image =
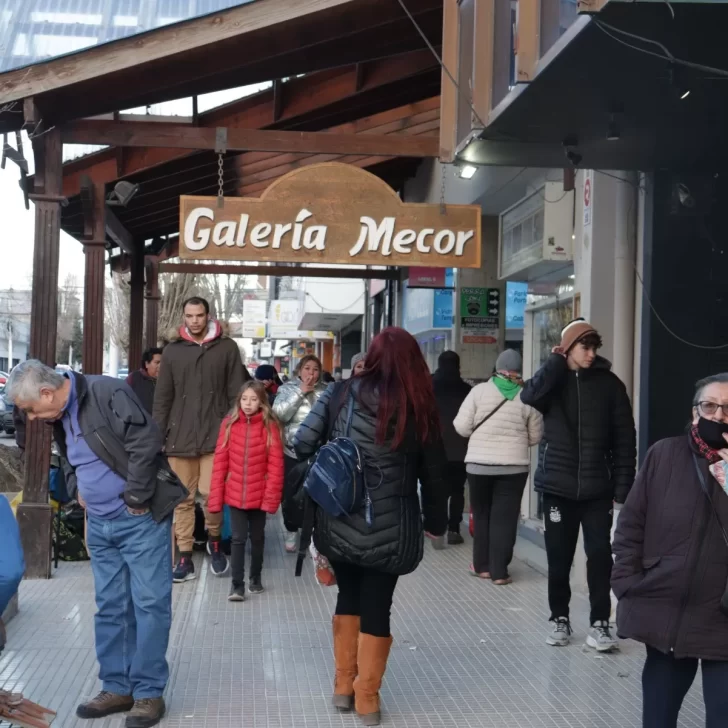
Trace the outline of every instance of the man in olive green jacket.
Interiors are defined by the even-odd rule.
[[[223,334],[221,324],[210,317],[208,301],[194,296],[183,304],[184,320],[177,337],[165,347],[155,392],[153,415],[165,438],[165,451],[172,467],[189,491],[189,497],[177,507],[175,514],[175,534],[180,554],[174,573],[174,582],[184,582],[195,578],[194,566],[191,558],[194,540],[195,498],[198,491],[202,497],[208,538],[207,550],[211,557],[211,569],[215,575],[222,576],[228,571],[228,562],[220,546],[222,514],[210,514],[207,508],[215,446],[221,422],[235,404],[242,385],[250,376],[243,364],[237,343]]]

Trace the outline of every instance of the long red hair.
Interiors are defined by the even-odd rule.
[[[392,447],[397,448],[404,440],[408,419],[414,420],[418,441],[424,444],[440,429],[430,372],[415,338],[402,328],[389,327],[384,329],[375,337],[366,353],[366,369],[355,378],[361,381],[360,396],[362,403],[377,402],[377,417],[376,442],[381,445],[385,443],[393,425]]]

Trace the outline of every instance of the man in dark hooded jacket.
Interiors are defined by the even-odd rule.
[[[610,634],[609,621],[611,609],[610,582],[612,568],[611,535],[614,503],[623,504],[635,479],[636,437],[631,404],[624,385],[611,370],[611,363],[596,354],[603,342],[597,330],[583,319],[576,319],[563,329],[560,344],[521,392],[521,401],[544,414],[544,434],[535,477],[535,489],[542,494],[548,571],[548,591],[553,627],[547,638],[547,644],[564,647],[570,640],[569,604],[571,595],[570,574],[580,530],[583,530],[591,611],[587,645],[601,652],[613,651],[618,641]]]
[[[462,544],[464,540],[460,533],[460,527],[463,518],[464,504],[464,492],[466,480],[465,458],[468,440],[459,435],[455,430],[453,422],[462,404],[472,388],[460,377],[460,357],[455,351],[445,351],[439,356],[437,369],[433,376],[433,385],[448,462],[447,476],[450,488],[448,535],[448,543],[452,545]]]

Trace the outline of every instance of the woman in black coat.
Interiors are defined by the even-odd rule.
[[[440,537],[447,527],[447,490],[443,479],[446,456],[440,433],[430,375],[415,338],[401,328],[385,328],[373,341],[367,355],[366,370],[348,381],[331,385],[318,401],[296,434],[294,447],[299,459],[311,456],[326,439],[345,435],[349,398],[353,398],[354,408],[349,437],[357,443],[365,461],[365,472],[373,506],[373,524],[367,525],[364,509],[345,518],[334,518],[318,508],[314,533],[315,546],[330,561],[336,575],[339,592],[333,624],[336,676],[333,705],[347,711],[354,704],[365,725],[380,725],[379,690],[391,647],[390,612],[398,577],[412,572],[422,559],[424,536]],[[418,479],[421,483],[422,511],[418,494]]]
[[[728,575],[728,541],[721,528],[728,530],[728,483],[725,476],[728,459],[728,374],[721,374],[699,381],[693,403],[693,424],[688,434],[659,441],[649,451],[619,517],[613,549],[616,558],[612,573],[612,588],[619,600],[617,616],[618,635],[644,643],[648,652],[643,673],[643,728],[676,728],[680,709],[701,661],[707,728],[724,728],[728,723],[728,614],[719,607],[726,590]]]

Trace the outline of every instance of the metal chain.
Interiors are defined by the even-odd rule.
[[[223,154],[219,152],[218,157],[218,188],[217,205],[221,210],[224,206],[224,188],[223,165]]]
[[[445,216],[446,212],[445,198],[446,180],[446,172],[445,165],[441,163],[441,169],[442,173],[441,178],[441,185],[440,208],[440,214]]]

